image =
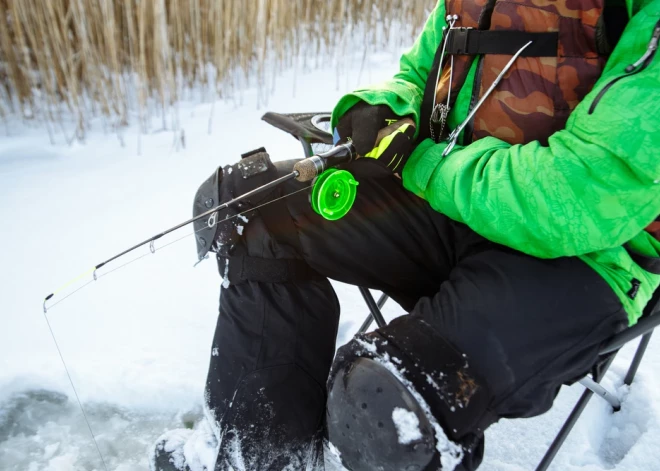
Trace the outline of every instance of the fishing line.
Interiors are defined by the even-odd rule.
[[[92,437],[95,446],[105,470],[105,471],[109,471],[105,461],[87,416],[83,407],[77,391],[64,359],[63,355],[58,344],[53,330],[50,323],[46,312],[44,312],[44,317],[45,319],[52,338],[54,342],[60,358],[64,367],[78,404],[82,413],[86,424]]]
[[[70,293],[69,293],[62,298],[58,300],[54,303],[47,309],[45,307],[44,310],[44,314],[46,314],[48,309],[51,309],[55,306],[63,301],[76,293],[95,281],[97,280],[93,279],[92,280],[88,280],[87,282]]]

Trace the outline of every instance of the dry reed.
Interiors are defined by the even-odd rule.
[[[75,131],[70,139],[83,137],[92,117],[102,116],[105,124],[118,131],[136,117],[145,131],[152,116],[162,113],[163,127],[167,127],[166,116],[189,89],[200,89],[207,100],[230,96],[246,84],[249,77],[259,85],[261,95],[267,94],[268,70],[294,66],[295,57],[326,60],[346,53],[347,44],[371,45],[394,40],[410,44],[434,4],[433,0],[418,2],[405,0],[0,0],[0,117],[15,116],[43,120],[51,133],[64,130],[62,123],[70,116],[75,117]]]

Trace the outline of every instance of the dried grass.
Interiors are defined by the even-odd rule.
[[[73,138],[82,138],[92,116],[101,116],[112,129],[120,129],[136,116],[144,131],[153,115],[162,114],[164,128],[167,123],[165,117],[189,89],[200,88],[206,99],[233,95],[251,77],[260,87],[262,96],[268,93],[267,70],[294,66],[294,58],[303,56],[309,60],[336,57],[346,53],[347,44],[355,44],[357,34],[363,47],[394,38],[404,43],[410,43],[436,1],[384,0],[0,0],[0,117],[15,115],[46,121],[52,133],[67,114],[75,116],[76,128]]]

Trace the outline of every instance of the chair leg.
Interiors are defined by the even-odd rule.
[[[575,424],[583,412],[594,393],[591,389],[587,389],[580,398],[578,402],[571,413],[553,442],[537,467],[535,471],[546,471],[550,465],[573,428]],[[593,379],[598,382],[602,378],[614,359],[615,355],[612,355],[607,361],[602,370],[602,374]]]
[[[589,401],[593,395],[593,391],[586,389],[563,426],[536,469],[536,471],[546,471],[552,462],[577,421],[586,407]]]
[[[651,331],[643,336],[632,362],[630,367],[624,380],[624,384],[631,385],[637,372],[651,338],[653,331]]]
[[[358,331],[359,334],[364,333],[368,330],[372,323],[374,318],[370,312],[361,326]],[[377,308],[381,309],[389,298],[386,294],[382,293],[377,303]]]
[[[616,411],[620,410],[621,405],[619,400],[613,395],[603,388],[598,383],[609,368],[614,359],[615,355],[612,355],[602,369],[601,374],[593,379],[587,377],[579,382],[588,388],[583,394],[543,458],[537,467],[535,471],[546,471],[589,402],[594,393],[608,401]],[[630,367],[624,380],[624,384],[631,385],[637,372],[648,346],[653,330],[643,335]]]
[[[583,386],[608,402],[609,402],[615,412],[618,412],[621,408],[621,402],[618,397],[614,394],[610,392],[598,383],[594,381],[591,377],[588,376],[579,381]]]
[[[379,307],[376,303],[373,297],[368,289],[360,286],[358,288],[364,299],[370,311],[370,314],[376,322],[379,328],[386,327],[387,323],[382,315]],[[384,294],[381,298],[383,299]],[[387,299],[382,302],[384,303]]]

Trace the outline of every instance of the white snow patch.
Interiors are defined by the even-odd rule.
[[[422,434],[419,428],[419,420],[414,412],[401,408],[395,407],[392,413],[392,419],[396,428],[399,443],[405,445],[422,438]]]
[[[229,464],[232,470],[246,470],[251,468],[246,466],[246,462],[245,458],[242,453],[242,445],[240,440],[234,432],[231,437],[231,441],[228,447],[230,463]]]
[[[429,385],[433,386],[433,388],[439,391],[440,389],[440,387],[434,379],[427,373],[426,376],[427,381]],[[440,377],[442,378],[442,373],[440,373]]]
[[[222,288],[227,289],[230,285],[230,281],[228,277],[229,263],[229,259],[225,259],[225,266],[224,271],[222,284]]]
[[[184,446],[193,433],[192,430],[186,429],[175,429],[167,432],[157,439],[160,442],[157,447],[159,451],[169,454],[169,461],[178,469],[183,469],[186,463],[184,452]],[[152,469],[157,470],[155,460],[152,464]]]
[[[328,449],[332,454],[334,457],[340,460],[341,458],[341,452],[330,442],[328,442],[327,445]]]
[[[212,428],[208,421],[204,420],[198,424],[190,437],[185,444],[183,449],[186,462],[191,471],[208,471],[214,469],[216,459],[218,455],[219,444]]]
[[[219,355],[219,348],[215,347],[212,350],[212,356],[214,357],[218,357]]]
[[[377,349],[375,345],[373,343],[367,342],[362,339],[357,338],[355,341],[367,351],[374,354],[377,354]]]

